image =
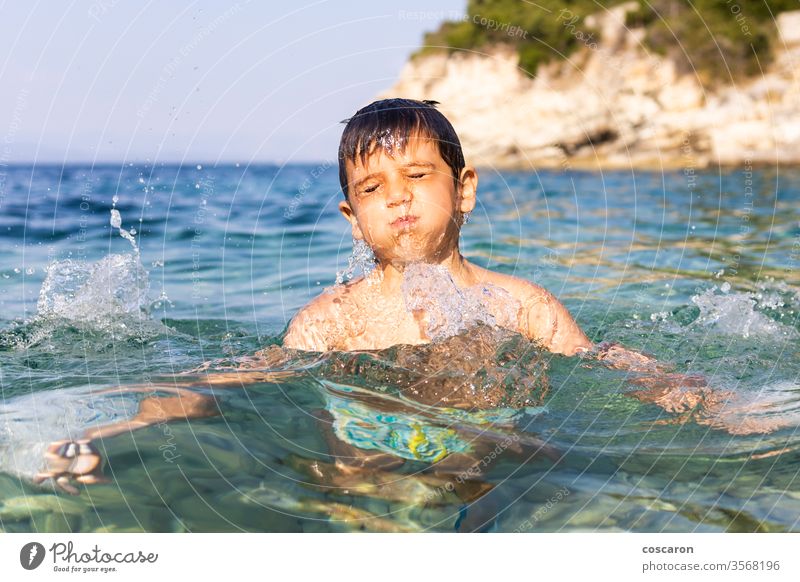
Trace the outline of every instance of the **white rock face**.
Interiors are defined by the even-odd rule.
[[[434,54],[412,60],[405,66],[397,83],[378,98],[401,97],[436,100],[458,131],[469,163],[482,166],[509,167],[702,167],[715,164],[776,163],[800,163],[800,11],[781,13],[777,19],[778,38],[776,59],[763,76],[706,93],[694,75],[679,76],[672,60],[647,52],[642,43],[644,30],[625,28],[625,12],[636,4],[624,4],[588,18],[583,35],[595,34],[590,42],[567,61],[542,65],[533,79],[519,69],[516,51],[498,47],[487,53]]]
[[[783,43],[789,46],[793,46],[800,45],[800,11],[795,11],[791,12],[786,12],[779,15],[776,20],[779,35]]]

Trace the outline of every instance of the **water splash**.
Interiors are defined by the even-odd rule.
[[[436,407],[446,407],[444,419],[452,419],[452,409],[487,410],[508,407],[514,409],[507,411],[512,417],[523,408],[540,406],[549,388],[547,371],[551,355],[538,344],[517,333],[501,328],[478,324],[468,330],[429,344],[417,345],[402,344],[374,352],[332,352],[315,368],[315,376],[348,385],[362,387],[380,400],[380,396],[399,396],[414,402]]]
[[[692,296],[691,301],[699,308],[700,313],[694,323],[707,327],[724,334],[740,336],[744,338],[754,337],[797,337],[798,333],[796,329],[783,324],[767,314],[786,306],[785,302],[779,295],[764,288],[756,292],[741,292],[731,291],[731,285],[726,282],[719,289],[715,286],[698,295]],[[777,318],[781,317],[782,313],[777,313]]]
[[[93,263],[68,259],[51,263],[46,269],[46,278],[41,288],[37,305],[37,317],[48,319],[61,319],[77,325],[108,332],[118,327],[125,328],[128,324],[122,320],[132,318],[148,318],[148,304],[149,274],[140,262],[139,249],[132,232],[122,228],[121,214],[115,207],[119,197],[114,195],[110,223],[113,228],[119,229],[120,236],[130,242],[135,253],[111,254]]]
[[[149,277],[136,254],[111,254],[96,262],[90,263],[68,259],[51,263],[46,269],[46,278],[41,288],[37,305],[37,317],[49,319],[59,318],[75,324],[87,324],[92,327],[101,329],[123,316],[147,316],[147,294],[149,287]]]
[[[348,260],[348,267],[342,271],[337,272],[336,281],[336,285],[340,285],[344,283],[345,279],[351,281],[359,270],[366,276],[375,268],[375,257],[373,251],[363,239],[354,239],[352,253]]]
[[[121,227],[122,219],[118,210],[112,207],[110,224],[133,246],[133,253],[110,254],[95,262],[69,259],[51,262],[45,269],[45,278],[39,293],[36,316],[30,321],[3,334],[0,343],[17,349],[28,348],[52,339],[68,326],[82,332],[97,333],[108,336],[115,340],[131,338],[142,340],[152,338],[163,330],[163,326],[150,319],[149,274],[141,263],[139,249],[134,237],[135,230],[128,231]],[[169,300],[164,293],[155,303]],[[114,196],[114,205],[119,200]]]
[[[490,327],[502,326],[515,328],[516,314],[519,304],[508,292],[495,286],[485,284],[461,289],[457,286],[450,272],[444,266],[421,263],[413,263],[405,268],[401,287],[406,307],[410,312],[422,311],[428,317],[427,334],[433,342],[451,337],[479,324],[483,324]]]
[[[114,195],[112,199],[112,206],[110,223],[113,228],[117,228],[119,230],[120,236],[129,241],[138,257],[139,253],[139,249],[134,236],[136,234],[136,230],[132,228],[130,231],[122,228],[122,218],[120,213],[116,208],[116,204],[118,201],[118,196]]]

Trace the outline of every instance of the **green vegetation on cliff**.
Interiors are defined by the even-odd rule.
[[[694,72],[705,82],[720,82],[760,72],[771,59],[773,43],[777,42],[774,18],[779,12],[800,8],[797,0],[635,0],[639,8],[628,13],[626,24],[630,27],[645,27],[645,45],[655,52],[667,55],[675,60],[682,72]],[[599,33],[586,26],[585,17],[623,3],[588,0],[469,0],[465,20],[444,22],[439,29],[426,35],[418,55],[438,51],[482,51],[491,46],[501,44],[513,46],[518,51],[520,68],[533,76],[541,63],[565,58],[581,47],[596,48]]]
[[[778,42],[774,18],[782,11],[800,9],[800,3],[793,0],[677,0],[651,0],[640,3],[640,9],[627,15],[627,26],[644,26],[647,32],[646,43],[651,50],[670,56],[678,65],[682,73],[696,72],[703,81],[724,81],[760,73],[770,61],[773,53],[772,42]]]

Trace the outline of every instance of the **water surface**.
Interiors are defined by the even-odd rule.
[[[323,358],[297,353],[260,363],[241,359],[276,343],[298,308],[333,283],[352,253],[348,227],[335,208],[339,198],[335,167],[323,164],[283,166],[41,166],[6,168],[0,207],[0,528],[6,531],[798,531],[800,515],[798,438],[800,266],[799,171],[734,169],[686,175],[682,172],[481,172],[479,205],[463,232],[462,253],[481,266],[538,282],[560,297],[592,340],[619,342],[670,363],[677,372],[703,374],[713,388],[751,406],[746,416],[734,410],[720,422],[683,415],[634,397],[633,375],[586,359],[551,356],[524,339],[482,325],[431,346],[400,346],[377,353],[331,354]],[[110,483],[85,487],[73,497],[30,482],[45,444],[133,412],[140,397],[93,397],[91,391],[118,385],[201,384],[206,374],[179,376],[207,362],[211,376],[243,364],[268,369],[248,384],[194,389],[217,398],[219,415],[163,424],[99,441]],[[478,408],[436,403],[431,391],[450,393],[468,386],[478,396],[499,386],[508,393]],[[112,226],[112,208],[129,239]]]

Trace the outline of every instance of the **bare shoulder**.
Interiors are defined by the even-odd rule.
[[[283,341],[283,346],[292,349],[323,352],[332,348],[328,331],[330,322],[338,317],[338,300],[343,293],[343,286],[336,286],[327,289],[304,306],[297,312],[290,323]]]
[[[558,302],[556,298],[544,288],[530,281],[517,277],[496,272],[471,264],[470,266],[473,273],[481,283],[494,285],[503,289],[509,293],[518,301],[523,305],[527,304],[544,303],[555,301]]]
[[[539,341],[549,349],[554,352],[572,355],[585,349],[590,349],[592,345],[566,308],[551,292],[539,285],[521,278],[494,272],[478,267],[476,273],[482,283],[488,283],[503,288],[521,304],[520,317],[521,331],[531,338]]]

